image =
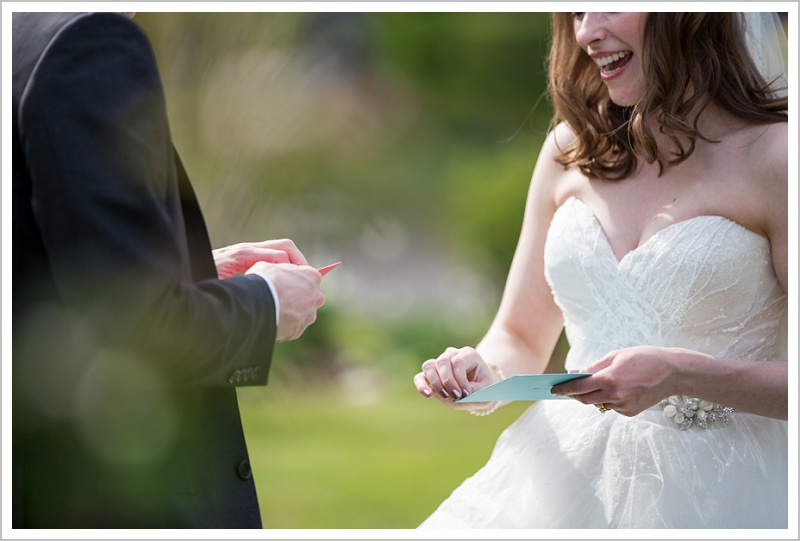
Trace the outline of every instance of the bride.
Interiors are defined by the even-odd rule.
[[[573,399],[537,401],[501,435],[487,464],[453,492],[420,527],[425,528],[788,528],[788,367],[786,347],[788,200],[788,131],[784,68],[766,38],[785,38],[780,27],[761,33],[772,13],[591,13],[553,13],[553,43],[549,59],[550,92],[557,115],[534,170],[521,233],[498,314],[478,347],[451,348],[424,363],[413,381],[421,395],[478,415],[487,414],[503,404],[456,402],[461,398],[513,374],[543,373],[563,327],[570,345],[565,368],[593,375],[554,386],[553,394]]]

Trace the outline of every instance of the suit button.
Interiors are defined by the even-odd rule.
[[[241,479],[246,480],[250,479],[252,475],[251,467],[248,460],[244,460],[238,464],[237,471],[238,475]]]

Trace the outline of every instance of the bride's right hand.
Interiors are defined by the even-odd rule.
[[[497,371],[491,368],[474,348],[466,347],[458,349],[450,347],[435,359],[429,359],[422,364],[422,371],[415,375],[414,382],[420,394],[427,398],[435,397],[445,404],[454,409],[473,409],[482,403],[456,403],[455,401],[502,379]]]

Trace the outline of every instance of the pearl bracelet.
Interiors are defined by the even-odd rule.
[[[495,401],[490,403],[489,407],[485,409],[479,410],[468,410],[470,414],[477,416],[485,416],[495,412],[499,407],[502,403],[499,401]],[[501,381],[505,379],[505,375],[503,371],[498,367],[492,363],[488,362],[485,362],[486,365],[498,375]]]

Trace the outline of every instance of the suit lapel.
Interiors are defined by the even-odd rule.
[[[182,162],[176,150],[173,149],[176,167],[182,211],[183,212],[191,269],[193,278],[196,282],[218,277],[212,254],[212,249],[204,218],[194,191]]]

